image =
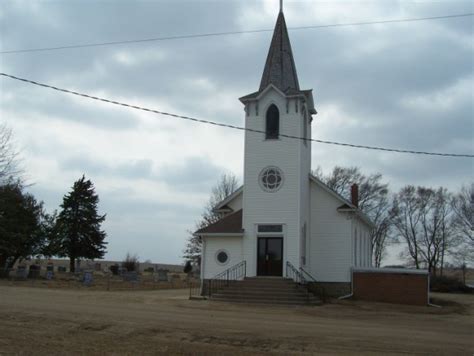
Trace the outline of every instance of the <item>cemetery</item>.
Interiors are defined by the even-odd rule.
[[[119,262],[109,261],[92,262],[88,261],[78,265],[74,273],[69,272],[63,260],[37,260],[19,264],[7,271],[6,278],[0,279],[0,285],[38,287],[64,289],[73,289],[84,288],[95,290],[117,291],[122,290],[144,290],[188,288],[189,282],[195,280],[196,278],[183,272],[183,266],[176,265],[146,264],[136,271],[129,271],[125,268],[121,267]]]

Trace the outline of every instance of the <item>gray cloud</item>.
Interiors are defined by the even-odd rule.
[[[66,186],[47,182],[53,174],[63,182],[82,172],[101,180],[103,205],[110,214],[107,226],[111,238],[110,255],[119,258],[130,248],[143,248],[142,257],[171,262],[178,260],[186,231],[196,220],[211,188],[221,172],[229,170],[240,172],[242,167],[241,133],[199,125],[74,98],[0,78],[0,111],[25,150],[27,168],[37,185],[32,188],[41,200],[56,202]],[[472,17],[385,25],[289,31],[301,86],[314,89],[317,112],[313,125],[313,137],[362,144],[435,151],[471,152],[474,127]],[[257,90],[272,33],[261,33],[46,52],[1,55],[0,67],[2,71],[77,90],[207,119],[242,125],[244,116],[238,97]],[[46,2],[12,1],[2,3],[0,21],[0,45],[2,50],[185,34],[266,28],[274,27],[277,2],[237,1],[86,2]],[[342,148],[313,144],[313,166],[321,165],[327,172],[335,165],[357,165],[367,172],[382,172],[395,188],[407,184],[444,185],[454,189],[473,178],[472,160],[421,157]],[[321,24],[446,15],[472,11],[472,2],[413,3],[394,1],[354,3],[284,2],[288,27]],[[175,204],[153,192],[154,184],[167,187],[169,195],[186,192],[193,202],[177,200]],[[151,190],[148,199],[136,194],[135,187]],[[73,138],[82,145],[65,142],[64,137]],[[89,138],[90,131],[101,133]]]

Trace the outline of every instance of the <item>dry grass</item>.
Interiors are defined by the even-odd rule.
[[[140,275],[139,280],[135,282],[126,281],[120,276],[105,275],[96,273],[94,275],[92,284],[88,286],[84,285],[80,276],[78,277],[67,273],[63,274],[58,274],[51,280],[47,280],[43,278],[25,280],[5,279],[0,279],[0,286],[32,287],[58,289],[76,289],[117,291],[122,290],[144,290],[171,289],[188,288],[188,282],[180,279],[173,279],[169,282],[165,281],[156,281],[151,274],[146,274]]]

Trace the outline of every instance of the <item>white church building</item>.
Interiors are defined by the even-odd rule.
[[[214,208],[222,216],[219,221],[195,232],[202,240],[201,279],[206,280],[244,261],[246,265],[245,277],[266,276],[286,277],[286,265],[303,270],[323,284],[343,287],[340,294],[350,290],[351,267],[371,267],[371,233],[374,224],[357,208],[357,186],[352,187],[352,200],[348,201],[333,191],[311,173],[311,125],[316,111],[311,90],[300,90],[295,64],[283,12],[280,10],[258,91],[240,98],[245,110],[244,185]]]

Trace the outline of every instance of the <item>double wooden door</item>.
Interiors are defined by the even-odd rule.
[[[283,276],[283,238],[279,237],[259,237],[258,240],[257,267],[257,276]]]

